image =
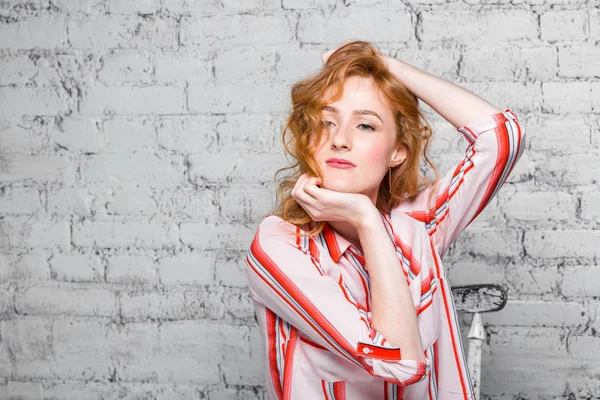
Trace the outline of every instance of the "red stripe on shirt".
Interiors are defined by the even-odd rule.
[[[338,246],[337,241],[335,237],[335,234],[327,223],[325,223],[323,231],[324,237],[328,246],[332,258],[336,264],[342,254]]]
[[[497,186],[502,183],[500,179],[509,159],[510,145],[508,137],[507,127],[505,125],[501,125],[494,129],[502,129],[502,135],[496,135],[498,143],[497,156],[496,160],[497,160],[490,179],[488,183],[486,191],[480,204],[476,212],[473,217],[473,219],[481,212],[488,203]]]
[[[267,346],[269,366],[271,380],[279,399],[283,398],[283,394],[280,377],[280,373],[277,367],[277,342],[276,337],[277,333],[276,320],[276,315],[268,309],[266,309],[266,318],[267,340]]]
[[[296,328],[292,327],[290,333],[290,338],[288,343],[286,347],[285,362],[284,374],[284,378],[283,399],[287,400],[291,399],[292,379],[292,374],[293,360],[295,352],[297,340],[298,336]]]
[[[467,395],[467,391],[465,382],[465,378],[462,371],[459,356],[459,352],[452,329],[453,325],[451,320],[450,311],[447,301],[447,294],[443,282],[440,286],[442,291],[442,297],[444,301],[444,306],[445,308],[447,321],[450,328],[450,336],[451,338],[453,351],[458,372],[459,372],[460,382],[463,394],[465,400],[468,400]]]
[[[334,395],[336,400],[346,400],[346,395],[345,382],[343,381],[338,381],[333,384],[333,389]]]

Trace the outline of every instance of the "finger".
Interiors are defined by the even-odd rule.
[[[315,206],[317,200],[311,195],[305,191],[299,191],[296,195],[296,201],[304,207],[306,205],[313,207]]]
[[[295,191],[296,192],[302,188],[304,180],[306,179],[306,173],[304,173],[298,178],[292,190],[292,195]]]
[[[300,190],[306,193],[308,187],[315,187],[314,182],[315,179],[319,179],[318,178],[312,177],[306,177],[302,183],[301,184]],[[315,197],[313,196],[311,195],[311,197]]]
[[[311,195],[313,197],[315,197],[319,195],[322,189],[318,186],[321,182],[321,178],[317,177],[313,177],[308,180],[307,181],[304,186],[304,191]]]
[[[304,193],[304,189],[306,182],[309,178],[308,174],[306,173],[299,177],[292,192],[292,197],[297,200],[298,200],[298,196],[303,193]]]
[[[296,195],[295,199],[298,204],[307,212],[312,219],[314,219],[315,211],[316,213],[317,200],[310,195],[304,191],[299,191]]]
[[[305,173],[299,178],[298,185],[301,189],[311,178],[313,178],[309,173]]]
[[[304,174],[300,176],[296,183],[296,187],[298,192],[300,192],[304,190],[304,186],[308,178],[307,174]]]

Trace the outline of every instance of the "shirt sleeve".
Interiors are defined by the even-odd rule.
[[[414,218],[424,222],[439,255],[443,256],[448,248],[457,237],[478,215],[496,194],[508,177],[525,149],[524,131],[515,114],[508,109],[491,115],[456,129],[469,141],[464,156],[442,179],[424,189],[412,199],[402,202],[397,208]]]
[[[327,349],[336,355],[365,370],[372,375],[401,386],[409,385],[424,380],[431,370],[431,360],[422,361],[403,359],[400,347],[393,347],[371,324],[371,314],[357,303],[343,281],[341,274],[330,271],[326,275],[316,241],[309,237],[296,238],[295,233],[300,229],[276,216],[268,216],[259,226],[247,256],[245,273],[251,295],[258,302],[295,327],[313,342]],[[412,284],[413,298],[421,299],[421,288]],[[331,261],[327,268],[333,268],[337,265]]]

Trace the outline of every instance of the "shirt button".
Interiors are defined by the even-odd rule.
[[[367,347],[366,347],[364,348],[363,349],[363,353],[368,354],[371,352],[371,349]]]

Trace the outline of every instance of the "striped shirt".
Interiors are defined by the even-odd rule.
[[[326,223],[323,232],[311,238],[295,236],[301,229],[274,215],[267,216],[259,225],[247,255],[245,273],[266,354],[266,399],[323,399],[327,400],[400,399],[470,399],[474,397],[454,303],[441,259],[449,246],[490,201],[508,177],[524,150],[524,132],[514,113],[506,109],[457,129],[469,141],[464,157],[442,178],[388,213],[381,213],[382,221],[395,248],[413,299],[426,361],[404,359],[400,348],[391,346],[372,325],[368,267],[361,252]]]

